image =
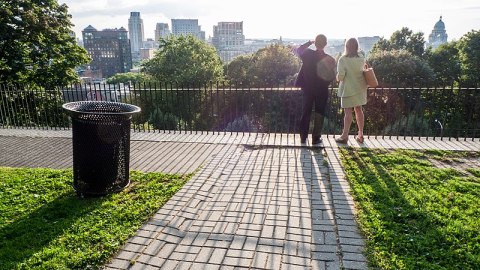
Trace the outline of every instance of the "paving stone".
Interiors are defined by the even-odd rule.
[[[344,260],[343,263],[344,268],[347,269],[363,270],[367,270],[368,269],[368,265],[366,262],[352,261]]]
[[[255,252],[255,253],[251,267],[255,269],[261,269],[265,268],[265,266],[268,260],[269,255],[270,255],[269,253],[259,252]]]
[[[106,265],[108,267],[119,269],[127,269],[130,265],[131,264],[130,260],[126,260],[114,258],[111,262]]]
[[[228,250],[226,249],[219,248],[215,248],[213,251],[212,255],[210,258],[209,263],[214,264],[221,264],[224,259],[225,256]]]
[[[304,268],[309,266],[310,264],[310,258],[301,257],[288,255],[284,255],[283,257],[282,255],[282,263],[293,265],[303,266]],[[290,269],[288,268],[287,268],[285,269]]]
[[[365,256],[361,253],[357,253],[343,252],[342,255],[344,260],[352,261],[365,262],[367,261]]]
[[[360,253],[362,253],[364,249],[364,247],[363,246],[355,245],[348,245],[342,244],[341,247],[343,252]]]
[[[340,240],[340,244],[352,245],[363,246],[365,245],[365,240],[363,239],[350,238],[340,237],[339,242]]]
[[[280,266],[282,262],[282,255],[278,254],[269,254],[268,256],[268,260],[267,260],[265,268],[268,269],[280,269]]]
[[[312,252],[312,259],[316,260],[325,261],[338,261],[339,259],[339,257],[336,252],[323,252],[325,251],[320,252],[314,251],[316,252]]]
[[[151,265],[145,264],[138,262],[137,262],[134,264],[129,268],[127,269],[132,270],[148,270],[159,269]]]
[[[137,258],[136,261],[141,263],[153,266],[158,267],[162,266],[166,259],[155,256],[151,256],[144,254],[143,254]]]
[[[196,270],[196,269],[209,270],[220,270],[221,268],[222,267],[218,264],[206,264],[195,262],[194,262],[191,267],[191,269]]]
[[[119,252],[116,256],[117,258],[125,260],[131,260],[137,257],[138,255],[138,253],[126,251],[123,251]]]

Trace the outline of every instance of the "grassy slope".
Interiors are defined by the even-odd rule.
[[[422,152],[401,150],[390,152],[378,150],[349,148],[342,150],[342,160],[359,209],[359,223],[367,238],[367,253],[371,266],[383,269],[480,269],[480,181],[478,168],[469,168],[470,175],[451,169],[441,169],[434,167],[428,158],[453,162],[460,157],[471,156],[478,158],[479,153],[466,153],[435,151]]]
[[[122,192],[98,198],[78,199],[72,187],[72,172],[68,170],[0,168],[0,269],[95,269],[102,264],[124,244],[126,240],[176,192],[182,187],[188,177],[150,173],[146,174],[135,172],[130,173],[131,185]]]

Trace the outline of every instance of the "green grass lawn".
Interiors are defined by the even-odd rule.
[[[366,253],[372,268],[389,269],[480,269],[480,168],[457,169],[464,158],[478,158],[480,153],[433,151],[409,151],[405,150],[389,151],[383,150],[342,148],[342,159],[359,211],[358,216],[359,224],[367,239]],[[448,164],[453,168],[441,169],[433,166],[432,160]]]
[[[96,269],[108,260],[145,221],[151,216],[177,191],[182,187],[189,177],[154,173],[130,172],[131,185],[122,192],[102,197],[81,199],[77,197],[72,185],[72,170],[0,168],[0,269]]]

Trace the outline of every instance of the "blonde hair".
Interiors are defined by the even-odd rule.
[[[357,57],[359,56],[358,51],[358,46],[359,48],[358,41],[354,38],[349,38],[345,44],[345,48],[344,55],[348,57]]]

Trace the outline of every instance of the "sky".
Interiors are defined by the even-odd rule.
[[[436,22],[443,16],[449,41],[455,40],[472,30],[480,30],[480,0],[409,0],[397,1],[373,0],[333,0],[329,1],[307,0],[284,1],[280,0],[214,0],[57,0],[60,4],[65,3],[69,8],[77,37],[81,37],[81,31],[89,25],[99,30],[107,28],[118,28],[123,27],[128,30],[128,19],[132,11],[140,12],[143,21],[145,38],[154,38],[155,23],[168,23],[171,30],[171,19],[197,19],[207,38],[213,35],[213,25],[226,21],[243,21],[244,34],[247,39],[264,38],[270,39],[277,38],[310,39],[321,33],[332,39],[343,39],[352,37],[377,36],[389,38],[394,31],[406,27],[415,32],[423,32],[426,41]]]

